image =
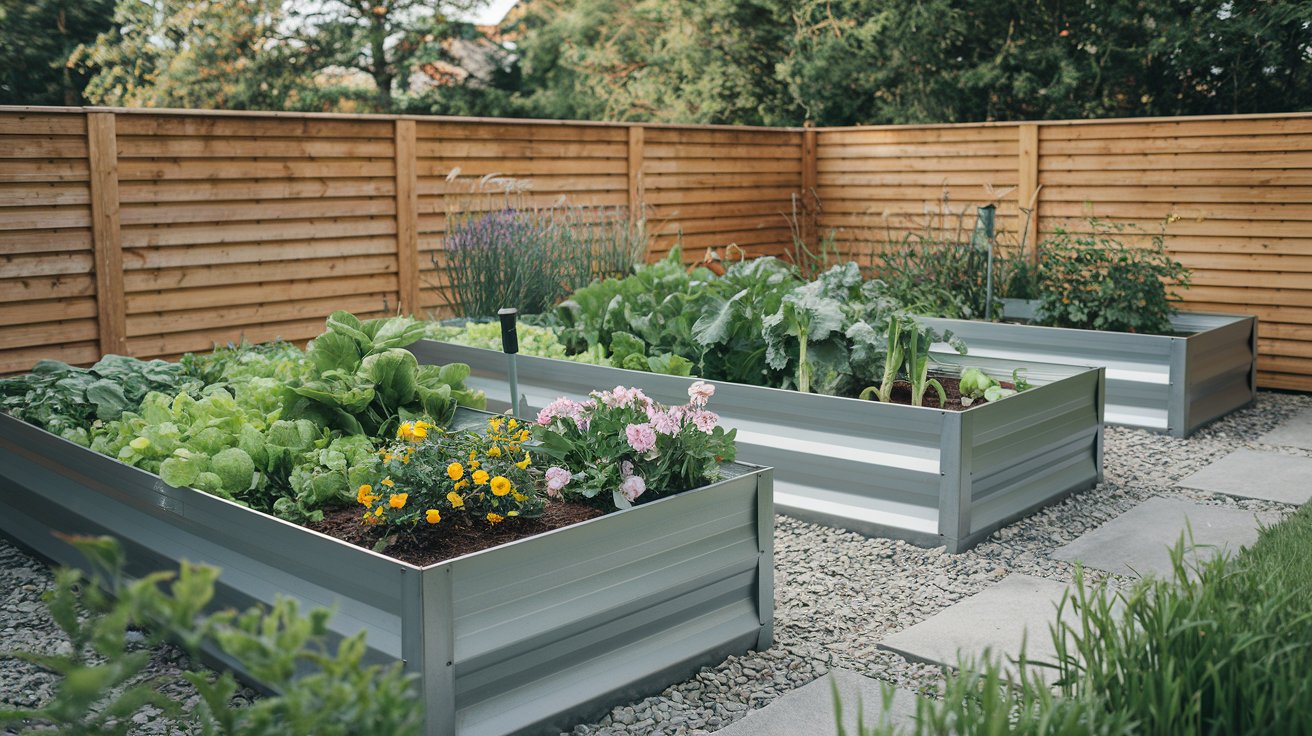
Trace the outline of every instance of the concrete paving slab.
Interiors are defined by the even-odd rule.
[[[1179,482],[1180,486],[1228,495],[1302,505],[1312,499],[1312,458],[1269,452],[1241,449],[1225,456]]]
[[[1220,553],[1235,555],[1242,546],[1250,546],[1256,541],[1260,524],[1272,524],[1280,518],[1278,514],[1267,513],[1261,514],[1237,509],[1200,505],[1183,500],[1156,497],[1146,501],[1100,527],[1055,550],[1050,556],[1054,559],[1082,562],[1085,566],[1133,577],[1154,575],[1164,577],[1172,575],[1170,550],[1183,533],[1188,544],[1187,527],[1192,530],[1194,559],[1204,560]]]
[[[994,657],[1000,657],[1009,662],[1019,658],[1023,648],[1028,660],[1053,663],[1057,655],[1051,639],[1050,626],[1056,622],[1056,608],[1068,586],[1064,583],[1022,574],[1011,574],[995,585],[955,604],[924,621],[885,639],[878,646],[898,653],[910,660],[955,667],[960,663],[960,655],[978,660],[988,648]]]
[[[882,682],[849,670],[835,669],[828,674],[775,700],[765,707],[715,732],[716,736],[796,736],[803,734],[818,736],[836,736],[838,732],[834,711],[833,684],[837,685],[842,706],[844,730],[848,734],[860,734],[857,728],[858,704],[863,715],[863,722],[868,728],[880,723],[883,700]],[[898,726],[909,727],[914,723],[917,696],[909,691],[897,689],[885,722]]]
[[[1312,409],[1307,409],[1292,416],[1272,430],[1258,439],[1258,443],[1270,445],[1295,447],[1312,450]]]

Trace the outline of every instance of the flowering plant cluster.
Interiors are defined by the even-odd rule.
[[[401,423],[396,441],[379,451],[383,461],[374,480],[358,487],[356,501],[365,508],[361,520],[366,524],[385,524],[396,527],[407,527],[478,523],[497,524],[510,518],[539,516],[545,502],[537,488],[541,475],[532,466],[534,457],[522,446],[531,433],[514,418],[496,417],[490,419],[486,435],[470,431],[446,432],[424,421]]]
[[[556,461],[545,471],[546,493],[553,497],[592,499],[604,505],[610,502],[619,508],[697,487],[719,477],[720,463],[735,459],[734,430],[726,431],[719,424],[719,417],[706,408],[715,387],[699,380],[689,388],[689,403],[668,408],[653,401],[639,389],[618,387],[611,391],[593,393],[588,401],[580,403],[561,397],[540,411],[532,435],[539,444],[535,451]]]

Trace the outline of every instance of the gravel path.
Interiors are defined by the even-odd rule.
[[[1261,446],[1255,440],[1294,412],[1312,407],[1312,396],[1263,392],[1255,405],[1206,427],[1187,441],[1136,430],[1110,427],[1106,432],[1105,483],[1006,527],[969,552],[955,556],[885,539],[872,539],[780,516],[775,539],[775,646],[768,651],[730,659],[641,702],[616,707],[598,723],[576,726],[573,735],[663,734],[667,736],[710,733],[838,666],[911,689],[931,690],[940,679],[938,668],[911,663],[876,646],[885,636],[915,624],[1015,571],[1069,582],[1073,565],[1048,559],[1048,553],[1153,496],[1179,497],[1202,503],[1256,511],[1292,509],[1277,503],[1236,499],[1173,487],[1176,482],[1231,451],[1245,447],[1312,457],[1312,451]],[[0,541],[0,707],[33,705],[51,696],[52,677],[2,654],[17,649],[48,651],[67,645],[55,635],[39,596],[52,582],[43,564]],[[156,652],[152,668],[163,674],[174,673],[186,660],[167,647]],[[172,733],[171,724],[139,712],[136,734]],[[170,694],[187,703],[189,691],[176,683],[168,687]]]

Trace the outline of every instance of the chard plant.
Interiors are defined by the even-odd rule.
[[[934,389],[939,398],[940,407],[946,403],[946,394],[939,380],[928,376],[931,363],[930,348],[934,343],[945,342],[960,354],[968,352],[966,346],[948,330],[942,334],[931,328],[921,324],[913,316],[903,313],[895,313],[887,316],[885,321],[886,351],[881,384],[868,387],[858,395],[863,400],[876,399],[882,402],[891,402],[894,386],[900,374],[905,376],[911,387],[911,402],[913,406],[923,406],[924,395],[930,388]]]

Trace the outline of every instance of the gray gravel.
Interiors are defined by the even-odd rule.
[[[775,646],[768,651],[730,659],[641,702],[617,706],[599,722],[576,726],[573,735],[663,734],[667,736],[710,733],[839,666],[914,690],[932,692],[941,678],[936,667],[912,663],[876,647],[885,636],[915,624],[1015,571],[1068,582],[1074,566],[1047,558],[1049,552],[1153,496],[1182,497],[1196,502],[1256,511],[1288,511],[1292,508],[1271,502],[1243,500],[1179,488],[1173,484],[1225,454],[1241,447],[1312,456],[1312,451],[1260,446],[1255,440],[1294,412],[1312,407],[1312,396],[1262,392],[1255,405],[1202,429],[1191,439],[1180,440],[1131,429],[1109,428],[1106,433],[1105,483],[1006,527],[967,553],[955,555],[885,539],[873,539],[780,516],[777,520],[775,543]],[[50,585],[50,575],[41,563],[0,542],[0,654],[17,649],[51,651],[65,645],[54,632],[39,597]],[[0,705],[33,705],[51,696],[52,678],[34,667],[0,657]],[[156,652],[152,669],[173,676],[185,662],[177,652],[165,647]],[[170,723],[139,713],[137,734],[171,733]],[[175,682],[169,692],[186,702],[191,693]]]

